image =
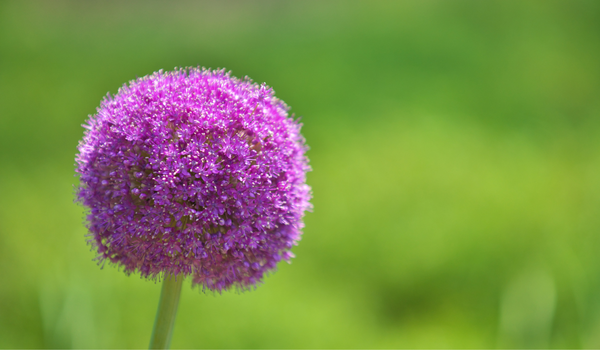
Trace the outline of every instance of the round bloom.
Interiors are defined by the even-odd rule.
[[[138,271],[144,277],[155,278],[162,273],[192,275],[194,284],[206,289],[220,291],[233,286],[245,289],[253,286],[282,259],[288,261],[293,255],[289,250],[300,240],[304,211],[309,208],[310,188],[305,183],[308,161],[305,155],[307,147],[300,132],[301,124],[289,117],[287,104],[274,97],[274,91],[264,84],[259,86],[248,79],[239,80],[222,71],[188,68],[165,73],[161,71],[125,84],[114,97],[107,95],[96,112],[84,126],[87,130],[78,147],[77,171],[80,175],[80,184],[77,190],[78,200],[89,208],[88,223],[92,244],[98,252],[98,259],[122,266],[127,273]]]

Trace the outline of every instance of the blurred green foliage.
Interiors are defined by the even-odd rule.
[[[2,348],[143,348],[148,342],[161,286],[123,273],[112,267],[98,268],[84,239],[83,208],[73,203],[74,157],[84,121],[107,92],[115,93],[123,83],[157,70],[185,66],[226,67],[239,77],[247,75],[260,83],[266,81],[303,121],[313,170],[308,180],[314,191],[314,212],[306,215],[306,229],[292,265],[284,264],[254,292],[205,295],[184,285],[172,348],[387,348],[600,347],[600,1],[427,1],[254,1],[176,2],[12,1],[0,3],[0,339]]]

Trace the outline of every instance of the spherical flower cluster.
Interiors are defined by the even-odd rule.
[[[161,71],[125,84],[113,98],[109,94],[84,126],[87,130],[78,147],[77,171],[80,175],[80,184],[77,190],[78,200],[90,209],[87,218],[92,245],[97,249],[99,260],[122,266],[127,273],[139,271],[143,277],[155,278],[164,273],[192,276],[192,283],[208,290],[221,291],[233,286],[244,289],[254,286],[281,260],[289,261],[293,255],[290,250],[300,238],[304,211],[309,209],[310,189],[305,183],[306,173],[309,169],[304,138],[300,133],[300,124],[288,116],[286,104],[274,97],[274,91],[264,84],[259,86],[248,79],[239,80],[222,71],[188,68],[165,73]]]

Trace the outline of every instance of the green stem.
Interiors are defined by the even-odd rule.
[[[174,325],[180,296],[181,288],[184,277],[170,274],[166,274],[164,279],[156,317],[150,342],[149,349],[168,349],[169,347]]]

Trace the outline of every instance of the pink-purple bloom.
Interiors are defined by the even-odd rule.
[[[143,277],[155,278],[164,273],[192,276],[193,284],[209,290],[221,291],[233,286],[246,290],[261,281],[265,273],[274,269],[280,260],[288,261],[293,255],[290,250],[300,240],[304,211],[309,209],[310,189],[306,184],[306,173],[309,169],[305,141],[300,132],[301,124],[288,116],[288,106],[274,96],[273,90],[264,84],[259,86],[248,79],[239,80],[222,71],[188,68],[165,73],[161,71],[125,84],[116,95],[105,97],[97,111],[84,126],[87,130],[78,147],[77,171],[80,175],[80,184],[77,191],[78,200],[90,209],[87,218],[92,245],[97,249],[98,259],[122,266],[127,273],[139,271]]]

